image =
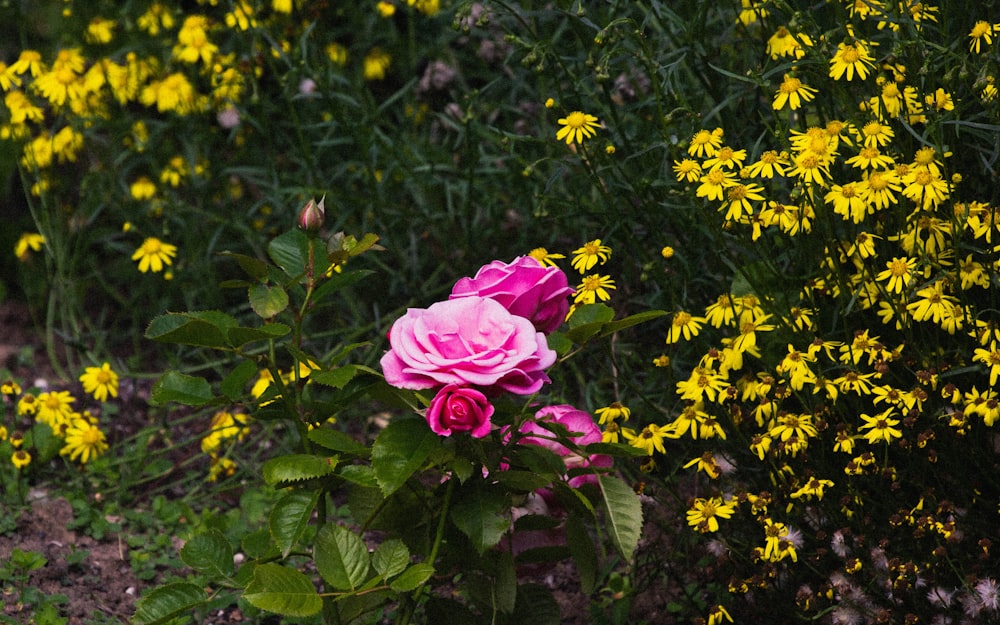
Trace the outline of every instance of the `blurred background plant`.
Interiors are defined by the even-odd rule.
[[[3,165],[10,173],[4,246],[4,293],[30,301],[54,363],[73,375],[106,360],[139,379],[172,362],[214,371],[222,366],[185,347],[168,349],[141,340],[147,322],[164,311],[215,308],[250,318],[242,291],[216,288],[238,274],[228,251],[262,258],[268,240],[288,228],[306,199],[325,192],[329,229],[378,233],[385,251],[363,260],[374,272],[307,334],[333,346],[371,339],[373,349],[354,352],[359,363],[372,365],[384,346],[378,339],[404,306],[439,300],[455,280],[496,257],[507,260],[540,247],[564,255],[595,239],[615,252],[581,291],[607,295],[620,316],[661,308],[672,315],[589,348],[563,370],[565,401],[601,414],[606,440],[630,443],[649,455],[622,467],[644,494],[657,541],[640,550],[634,569],[607,579],[601,619],[706,619],[810,618],[828,622],[959,622],[997,618],[994,542],[1000,492],[995,476],[998,356],[997,282],[998,33],[992,4],[870,1],[678,3],[657,2],[275,2],[14,2],[2,8]],[[662,590],[659,605],[635,600],[650,588]]]

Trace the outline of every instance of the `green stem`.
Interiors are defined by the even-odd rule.
[[[443,540],[444,531],[447,520],[450,503],[457,479],[454,475],[449,476],[433,545],[426,561],[433,565],[437,556]],[[414,590],[405,607],[398,618],[397,625],[408,625],[427,586],[427,582],[424,582]]]

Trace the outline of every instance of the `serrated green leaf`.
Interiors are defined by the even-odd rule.
[[[483,482],[469,482],[468,487],[461,488],[457,494],[453,503],[450,517],[455,526],[467,536],[476,550],[481,554],[497,544],[510,527],[509,513],[510,505],[503,491]]]
[[[284,288],[278,285],[254,284],[248,288],[248,296],[250,305],[256,314],[265,320],[270,319],[286,309],[289,303],[289,298],[287,293]]]
[[[211,402],[214,398],[210,385],[204,378],[192,376],[175,371],[168,371],[154,383],[149,400],[152,406],[161,406],[173,402],[179,403],[191,406],[202,406]]]
[[[500,483],[515,491],[530,492],[547,487],[551,481],[545,477],[536,473],[530,471],[512,470],[496,472],[495,479]]]
[[[242,362],[225,377],[220,384],[220,389],[225,396],[232,401],[236,401],[242,398],[246,392],[246,388],[250,380],[259,372],[254,362],[246,360]]]
[[[388,539],[379,545],[372,555],[372,564],[377,573],[387,580],[404,571],[410,563],[410,551],[402,540],[396,539]]]
[[[160,342],[181,344],[224,349],[229,347],[226,335],[228,328],[238,326],[236,319],[220,311],[200,311],[202,312],[168,313],[154,318],[147,327],[145,334],[146,338]]]
[[[341,389],[358,373],[359,369],[351,365],[347,365],[331,370],[315,372],[310,376],[312,380],[318,383]]]
[[[352,271],[336,274],[322,282],[314,292],[314,297],[315,301],[320,301],[328,295],[360,281],[375,272],[368,270],[355,270]]]
[[[276,502],[269,516],[269,528],[272,538],[283,556],[287,556],[301,537],[305,530],[318,500],[319,491],[294,490],[287,493]]]
[[[638,496],[630,486],[617,477],[606,475],[599,475],[598,480],[603,499],[607,522],[607,530],[620,554],[627,560],[631,560],[640,538],[643,521],[641,502]]]
[[[238,327],[230,328],[227,333],[227,338],[230,344],[234,347],[239,347],[251,342],[278,339],[288,334],[291,330],[290,326],[280,323],[270,323],[257,327]]]
[[[306,454],[289,454],[270,459],[264,463],[262,471],[265,482],[269,485],[284,483],[295,482],[323,477],[334,472],[338,460],[337,456],[329,457]]]
[[[378,490],[378,483],[373,472],[369,466],[363,465],[354,464],[350,465],[343,465],[337,474],[347,481],[359,486]]]
[[[350,247],[349,252],[352,257],[359,255],[373,248],[379,239],[379,236],[373,233],[367,233],[359,240],[358,240]]]
[[[233,549],[228,539],[220,531],[213,529],[197,534],[185,543],[180,552],[182,561],[196,571],[214,578],[228,578],[234,574]]]
[[[310,441],[327,449],[365,457],[369,451],[368,447],[360,442],[354,437],[343,432],[329,427],[324,427],[311,429],[307,435]]]
[[[399,489],[441,444],[438,436],[427,425],[423,420],[413,419],[404,419],[391,422],[377,437],[372,447],[371,463],[380,488],[387,497]]]
[[[272,563],[255,566],[253,580],[248,585],[243,596],[251,605],[266,611],[290,617],[307,617],[318,613],[322,607],[322,600],[315,588],[311,579],[301,572]]]
[[[567,323],[572,330],[586,325],[597,323],[604,324],[614,320],[614,310],[606,305],[599,303],[587,304],[577,307]]]
[[[131,621],[137,625],[158,625],[166,623],[203,603],[207,598],[203,589],[195,584],[179,582],[160,586],[136,600],[136,610]]]
[[[307,235],[299,229],[292,229],[272,239],[268,246],[268,254],[272,260],[277,265],[290,277],[298,276],[304,273],[309,254],[309,240]]]
[[[565,523],[566,542],[580,578],[581,590],[584,594],[589,596],[595,589],[599,563],[595,543],[580,517],[576,515],[568,515]]]
[[[433,575],[435,571],[434,567],[426,563],[417,563],[410,566],[390,583],[390,588],[401,593],[409,592],[414,590],[426,582]]]
[[[328,523],[317,531],[314,546],[314,559],[317,570],[323,579],[336,590],[354,590],[361,586],[367,578],[370,565],[370,558],[367,547],[361,537],[345,527]]]

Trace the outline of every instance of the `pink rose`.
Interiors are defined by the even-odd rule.
[[[431,401],[426,413],[426,417],[431,430],[442,436],[449,436],[454,432],[468,431],[472,437],[479,438],[487,436],[491,429],[491,417],[495,409],[482,392],[466,387],[461,387],[455,384],[449,384],[442,388]]]
[[[417,390],[452,384],[478,387],[487,393],[505,391],[525,395],[537,392],[543,384],[551,382],[544,371],[556,361],[556,353],[548,347],[544,333],[537,332],[529,320],[512,314],[498,302],[484,297],[471,296],[436,303],[425,309],[411,309],[393,324],[389,332],[390,349],[380,360],[386,381],[396,387]]]
[[[572,450],[554,439],[555,435],[549,430],[539,425],[538,421],[550,421],[564,426],[570,433],[570,439],[578,446],[582,447],[592,443],[601,442],[602,432],[589,413],[566,404],[545,407],[536,412],[535,420],[526,422],[519,429],[520,433],[528,435],[518,440],[522,444],[533,444],[542,446],[563,457],[567,470],[585,467],[611,467],[613,462],[611,456],[596,454],[588,457],[580,455],[581,452]],[[596,474],[582,474],[569,479],[568,485],[575,488],[582,484],[596,482]]]
[[[568,296],[574,292],[563,271],[556,267],[545,267],[531,256],[517,257],[509,265],[498,260],[481,267],[473,278],[464,277],[454,285],[450,298],[458,298],[476,295],[496,300],[513,314],[530,320],[538,331],[548,334],[557,329],[565,319],[569,309]]]

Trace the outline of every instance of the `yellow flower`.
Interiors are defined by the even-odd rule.
[[[272,0],[272,10],[277,13],[291,14],[293,7],[293,0]]]
[[[702,165],[702,169],[710,170],[720,167],[732,170],[740,170],[742,167],[747,155],[746,149],[736,150],[728,146],[721,146],[713,156],[707,159]]]
[[[687,151],[690,156],[699,157],[711,157],[715,155],[721,145],[723,134],[722,128],[717,128],[712,131],[703,129],[698,131],[691,139]]]
[[[130,185],[130,194],[132,198],[138,201],[148,200],[154,196],[156,192],[156,185],[146,176],[141,176]]]
[[[348,58],[348,52],[346,47],[338,43],[334,42],[327,45],[325,49],[326,54],[332,63],[338,66],[342,66],[346,65]]]
[[[112,40],[115,23],[114,21],[95,16],[90,22],[87,27],[85,37],[89,43],[100,44],[104,44],[108,43]]]
[[[108,448],[104,433],[94,424],[83,418],[79,418],[74,420],[66,431],[63,448],[59,451],[61,455],[67,455],[71,461],[79,461],[84,464],[106,452]]]
[[[391,56],[377,47],[370,50],[363,60],[363,76],[365,80],[373,81],[384,79],[387,71],[391,63]]]
[[[617,419],[628,420],[630,416],[630,409],[617,401],[605,407],[597,409],[595,412],[599,417],[599,424],[604,425],[607,423],[616,421]]]
[[[92,394],[96,400],[102,402],[106,401],[109,395],[114,398],[118,396],[118,383],[119,379],[117,373],[111,369],[109,363],[105,362],[99,367],[87,367],[79,379],[83,386],[85,392]]]
[[[21,469],[29,465],[31,461],[31,455],[26,451],[18,449],[12,454],[11,461],[15,468]]]
[[[27,121],[38,122],[44,121],[44,112],[42,108],[38,107],[21,91],[10,91],[4,98],[4,102],[9,112],[11,124],[21,124]]]
[[[557,253],[552,253],[542,246],[529,251],[528,255],[538,261],[542,266],[556,266],[555,260],[566,258],[565,255]]]
[[[705,317],[696,317],[685,311],[678,311],[674,316],[665,340],[667,344],[673,344],[682,339],[688,340],[698,335],[702,324],[706,322]]]
[[[61,425],[70,423],[73,412],[71,405],[76,399],[67,391],[54,391],[39,394],[36,402],[37,408],[35,415],[36,421],[47,424],[54,430]]]
[[[176,254],[177,248],[173,245],[165,243],[154,237],[148,237],[143,243],[135,252],[130,259],[138,262],[138,268],[140,272],[145,273],[149,271],[158,272],[162,271],[164,267],[172,264],[172,259]]]
[[[785,152],[780,152],[773,150],[767,150],[762,153],[756,162],[748,166],[747,171],[748,177],[760,177],[770,179],[777,175],[784,176],[786,167],[790,165],[788,154]]]
[[[69,100],[79,100],[84,96],[83,85],[79,79],[86,65],[86,60],[79,48],[60,50],[49,71],[37,76],[32,84],[32,89],[47,99],[54,106],[61,107]]]
[[[890,261],[886,263],[887,269],[882,271],[876,275],[876,281],[888,281],[887,290],[892,293],[902,293],[904,289],[908,286],[913,277],[913,271],[916,265],[916,258],[895,257]]]
[[[701,183],[696,191],[696,196],[705,198],[709,200],[715,200],[722,201],[724,197],[723,190],[733,186],[737,184],[736,178],[733,173],[726,171],[721,168],[717,168],[710,171],[699,179]]]
[[[845,77],[847,81],[853,81],[855,73],[860,80],[865,80],[874,66],[874,58],[869,54],[867,46],[858,40],[852,44],[840,43],[834,57],[830,61],[831,68],[828,75],[838,81]]]
[[[574,111],[565,117],[556,120],[563,127],[558,130],[556,137],[557,140],[565,140],[566,144],[577,143],[581,143],[586,138],[594,137],[596,133],[596,129],[600,127],[599,121],[597,117],[578,111]]]
[[[37,252],[41,250],[41,246],[45,243],[45,237],[37,233],[23,233],[15,245],[14,250],[15,256],[22,262],[27,260],[30,251]]]
[[[802,487],[790,494],[790,498],[800,498],[804,497],[810,499],[814,496],[820,501],[823,497],[825,488],[834,486],[833,481],[825,479],[818,479],[812,476]]]
[[[777,562],[786,557],[790,557],[793,561],[797,561],[797,557],[794,546],[787,538],[789,530],[785,524],[773,522],[770,518],[765,519],[765,547],[763,551],[763,559],[773,562]]]
[[[676,383],[676,388],[682,399],[693,401],[702,401],[705,397],[710,401],[722,401],[725,397],[725,391],[731,385],[724,377],[715,371],[706,367],[696,367],[687,380],[683,380]]]
[[[704,533],[718,531],[719,526],[718,518],[730,519],[735,510],[734,505],[724,502],[720,497],[714,497],[710,499],[696,498],[692,504],[692,508],[687,511],[687,523],[698,531]]]
[[[386,18],[393,16],[395,13],[396,8],[394,4],[384,0],[380,0],[376,5],[376,9],[381,17]]]
[[[842,185],[833,185],[830,190],[824,197],[826,203],[833,204],[835,213],[841,216],[845,220],[850,220],[857,225],[863,222],[867,214],[873,211],[866,202],[867,190],[867,183],[861,182],[859,183],[849,183]]]
[[[142,30],[153,36],[157,36],[160,32],[161,27],[166,30],[174,27],[174,18],[169,8],[159,2],[155,2],[149,6],[146,12],[137,19],[137,25]]]
[[[697,182],[702,175],[702,169],[698,162],[692,159],[686,158],[679,161],[674,161],[673,168],[678,181]]]
[[[1000,31],[1000,24],[991,24],[983,20],[980,20],[975,23],[968,36],[971,38],[970,45],[970,51],[979,54],[981,50],[981,44],[991,45],[993,41],[992,33]]]
[[[602,301],[608,301],[611,297],[608,291],[616,289],[614,281],[608,276],[593,274],[583,278],[581,283],[576,288],[576,292],[574,298],[574,303],[594,304],[598,298]]]
[[[899,420],[891,417],[895,410],[894,406],[874,416],[870,416],[866,414],[861,414],[860,417],[865,423],[857,429],[862,430],[870,430],[863,435],[869,443],[874,444],[883,439],[887,443],[902,436],[902,431],[894,427],[899,424]]]
[[[805,53],[802,44],[812,47],[811,38],[804,34],[794,35],[783,25],[768,39],[766,46],[766,51],[774,61],[781,57],[792,57],[796,59],[801,59]]]
[[[202,15],[190,15],[185,19],[177,36],[178,43],[173,49],[173,57],[180,61],[188,63],[196,63],[200,60],[206,67],[210,66],[213,59],[218,52],[218,47],[209,40],[207,32],[210,25],[208,18]]]
[[[611,256],[612,250],[609,246],[603,245],[601,239],[596,239],[586,243],[581,247],[573,251],[573,258],[571,262],[571,266],[582,274],[591,269],[599,263],[603,264],[607,262]]]
[[[754,183],[743,184],[736,183],[726,188],[726,201],[719,207],[719,211],[726,210],[725,220],[740,222],[744,216],[752,215],[754,211],[750,201],[762,201],[766,198],[762,195],[764,188]]]
[[[782,110],[786,105],[793,111],[801,107],[802,103],[811,101],[818,90],[807,86],[798,79],[785,73],[783,81],[776,92],[772,106],[772,108],[777,111]]]
[[[664,433],[660,427],[654,424],[649,424],[643,428],[643,430],[637,434],[627,428],[623,428],[621,432],[631,446],[644,450],[648,456],[652,456],[655,450],[661,453],[666,453],[663,443]]]

